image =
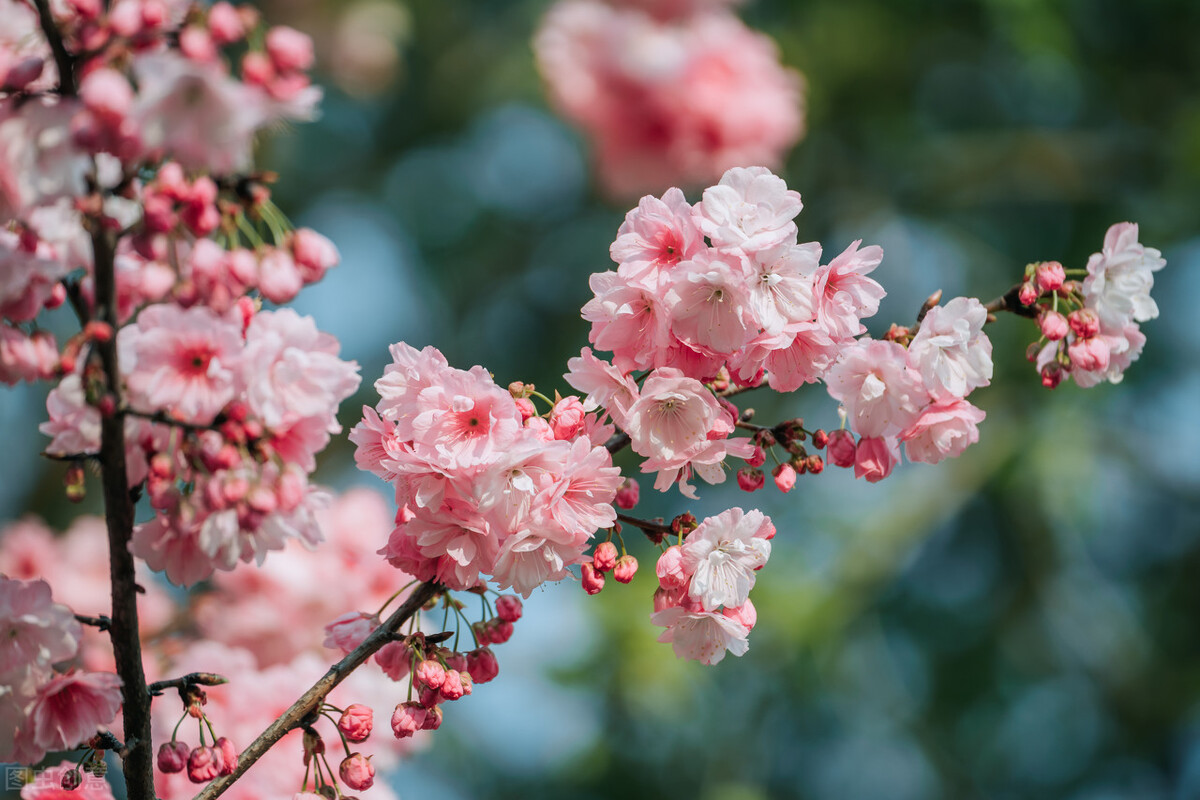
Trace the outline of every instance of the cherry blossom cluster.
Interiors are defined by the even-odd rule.
[[[156,767],[164,774],[185,773],[191,783],[206,783],[219,776],[232,774],[238,767],[238,752],[232,741],[226,737],[216,737],[211,721],[202,708],[207,704],[207,693],[200,685],[185,683],[180,689],[180,695],[184,705],[183,715],[176,724],[170,740],[161,743],[156,756]],[[197,720],[200,742],[199,746],[192,747],[176,737],[180,725],[187,717]],[[205,727],[213,734],[212,745],[205,744]]]
[[[0,761],[33,764],[43,759],[47,752],[74,749],[88,742],[117,715],[121,702],[121,678],[109,671],[94,671],[74,668],[82,636],[81,626],[68,606],[54,602],[50,585],[43,580],[21,581],[0,574]],[[77,770],[62,779],[77,784],[82,778]]]
[[[592,143],[598,176],[606,192],[625,197],[670,184],[699,185],[709,183],[730,167],[746,164],[777,165],[804,132],[803,82],[799,74],[780,65],[776,44],[763,34],[749,30],[722,0],[628,0],[608,3],[597,0],[562,0],[549,10],[534,41],[539,68],[557,111],[584,130]]]
[[[327,668],[330,651],[322,647],[323,632],[310,620],[332,618],[357,605],[383,605],[409,577],[399,573],[375,553],[394,525],[385,500],[377,493],[358,488],[340,496],[317,514],[327,538],[318,552],[307,549],[295,540],[260,566],[215,573],[206,589],[192,594],[183,607],[148,570],[139,573],[139,607],[145,670],[149,681],[200,671],[216,671],[230,682],[206,689],[199,719],[185,714],[183,729],[179,727],[181,708],[170,690],[154,702],[155,743],[174,742],[166,766],[183,763],[181,772],[157,771],[157,795],[165,800],[186,800],[196,794],[191,775],[203,775],[220,763],[232,763],[227,754],[199,756],[189,771],[191,752],[220,741],[247,744]],[[37,520],[25,519],[0,529],[0,572],[28,583],[42,576],[53,589],[54,597],[70,609],[95,615],[110,603],[103,520],[85,515],[77,519],[65,534],[57,535]],[[301,784],[305,772],[300,731],[262,759],[266,763],[238,781],[227,793],[236,800],[268,796],[290,796]],[[330,696],[329,703],[343,704],[351,719],[370,718],[369,707],[397,694],[394,683],[379,670],[359,670]],[[112,672],[114,655],[107,634],[85,624],[73,662],[89,672]],[[371,764],[387,770],[413,743],[389,737],[372,739]],[[25,791],[28,800],[62,792],[61,770],[41,770]],[[341,712],[335,711],[312,728],[327,741],[337,741]],[[209,722],[225,737],[208,735],[201,746],[189,724],[206,733]],[[376,786],[370,794],[382,800],[394,797],[386,786]],[[16,735],[5,713],[0,738]],[[84,773],[83,800],[92,776]],[[513,597],[495,606],[511,605]]]
[[[1119,383],[1130,365],[1139,358],[1146,340],[1138,324],[1158,317],[1158,307],[1150,295],[1156,271],[1166,265],[1159,250],[1140,244],[1137,224],[1125,222],[1111,226],[1105,236],[1102,251],[1089,257],[1082,282],[1066,280],[1068,271],[1058,262],[1031,263],[1019,291],[1019,303],[1036,311],[1041,337],[1030,350],[1045,387],[1054,388],[1065,378],[1072,378],[1080,387],[1091,387],[1102,382]]]
[[[434,580],[453,590],[471,590],[489,578],[526,596],[540,583],[564,579],[568,567],[580,562],[594,532],[616,521],[612,503],[622,480],[604,443],[613,431],[572,397],[554,403],[546,417],[538,416],[524,386],[502,389],[481,366],[465,371],[450,367],[443,355],[432,346],[420,351],[400,342],[391,348],[393,360],[375,386],[381,398],[375,409],[364,407],[364,418],[351,433],[358,465],[393,484],[401,513],[383,554],[391,564],[422,580]]]

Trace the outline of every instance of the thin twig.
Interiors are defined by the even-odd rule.
[[[1019,297],[1022,284],[1018,283],[1013,286],[1003,295],[985,304],[985,308],[989,315],[988,321],[994,321],[995,315],[1000,312],[1008,312],[1026,318],[1036,319],[1040,312],[1040,306],[1026,306],[1021,303]]]
[[[336,664],[283,714],[268,726],[265,731],[239,755],[237,768],[232,774],[217,778],[195,796],[194,800],[214,800],[231,786],[276,743],[292,730],[298,728],[319,709],[329,692],[389,641],[393,633],[431,599],[445,590],[438,583],[423,583],[417,587],[401,606],[378,627],[352,652]]]
[[[167,688],[185,689],[191,686],[199,685],[206,686],[216,686],[228,683],[228,679],[218,674],[205,672],[193,672],[178,678],[159,681],[150,684],[147,688],[148,693],[153,696],[160,696]]]
[[[670,524],[646,520],[618,513],[617,518],[619,521],[640,529],[648,534],[652,533],[668,535],[674,533]]]
[[[110,618],[102,615],[96,616],[88,616],[80,614],[75,614],[75,619],[80,623],[98,628],[102,632],[107,632],[111,627],[112,622]]]

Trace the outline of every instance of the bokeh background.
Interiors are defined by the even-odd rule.
[[[1196,332],[1200,282],[1200,3],[1179,0],[749,0],[741,15],[778,41],[784,62],[807,76],[809,133],[788,158],[783,175],[806,199],[799,235],[835,254],[858,237],[886,251],[876,277],[890,292],[870,330],[908,321],[933,289],[991,299],[1013,283],[1026,263],[1049,258],[1082,268],[1111,223],[1132,219],[1169,262],[1154,286],[1162,317],[1146,325],[1147,349],[1121,386],[1045,391],[1023,356],[1033,325],[1010,317],[992,326],[997,378],[971,398],[988,412],[980,444],[941,467],[905,466],[886,482],[868,486],[840,469],[802,478],[788,496],[769,487],[750,498],[728,486],[704,490],[700,504],[643,489],[642,516],[756,505],[774,518],[780,533],[754,595],[760,620],[747,655],[712,668],[677,661],[649,623],[653,553],[644,547],[639,580],[590,598],[569,582],[536,592],[512,642],[500,648],[501,676],[452,709],[429,747],[393,776],[401,798],[682,797],[721,800],[791,797],[830,800],[1008,798],[1099,800],[1200,797],[1200,340]],[[344,263],[297,302],[363,366],[364,391],[344,406],[343,423],[353,425],[394,340],[437,345],[455,365],[485,364],[502,384],[517,378],[564,390],[565,361],[586,342],[587,275],[610,267],[606,252],[628,204],[598,193],[584,139],[548,109],[528,41],[548,4],[542,0],[276,0],[264,12],[316,36],[326,97],[320,121],[275,135],[263,148],[264,163],[281,174],[276,197],[293,219],[322,231],[339,245]],[[79,510],[62,502],[60,465],[36,462],[47,386],[0,393],[0,519],[35,511],[61,527]],[[836,426],[833,403],[813,388],[786,397],[752,396],[760,420],[804,416],[815,425]],[[343,439],[326,451],[319,478],[333,486],[370,485]]]

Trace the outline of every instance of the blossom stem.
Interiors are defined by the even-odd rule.
[[[206,686],[215,686],[227,683],[228,679],[215,673],[195,672],[177,678],[154,682],[147,687],[148,693],[153,696],[158,696],[168,688],[185,689],[191,686],[201,685]]]
[[[620,521],[640,529],[647,534],[648,537],[657,541],[660,535],[668,535],[672,533],[671,526],[668,524],[644,520],[627,515],[618,513],[616,518]]]
[[[320,706],[330,691],[392,639],[392,635],[405,622],[414,616],[425,603],[445,589],[440,584],[430,582],[419,585],[407,599],[349,655],[330,667],[326,674],[307,691],[285,712],[273,722],[239,755],[237,767],[233,773],[219,777],[207,785],[193,800],[213,800],[222,794],[287,733],[302,726],[302,722]]]
[[[64,97],[74,97],[77,93],[74,64],[76,59],[66,49],[60,32],[53,18],[48,0],[33,0],[38,12],[40,26],[49,44],[54,57],[59,75],[59,90]]]
[[[989,314],[988,321],[992,321],[995,314],[1004,311],[1020,316],[1033,319],[1037,317],[1039,312],[1037,308],[1023,305],[1019,299],[1021,284],[1017,283],[1001,296],[985,304],[985,308]]]

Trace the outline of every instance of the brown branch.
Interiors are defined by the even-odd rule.
[[[199,672],[193,672],[178,678],[159,681],[150,684],[147,689],[150,695],[155,696],[161,695],[167,688],[174,688],[182,690],[192,686],[200,685],[207,686],[216,686],[228,683],[228,679],[215,673]]]
[[[102,615],[98,616],[88,616],[79,614],[75,614],[75,619],[80,623],[98,628],[102,633],[110,630],[112,622],[108,617]]]
[[[630,444],[631,440],[628,434],[622,431],[618,431],[606,442],[605,446],[611,454],[614,454]]]
[[[53,19],[48,0],[33,0],[37,10],[40,26],[51,48],[59,74],[59,87],[62,95],[68,97],[74,97],[77,93],[74,68],[75,58],[66,50],[61,33]]]
[[[122,680],[124,735],[126,750],[123,766],[127,797],[131,800],[155,800],[150,705],[143,667],[136,600],[138,592],[134,560],[129,548],[134,524],[134,503],[130,492],[125,457],[124,422],[119,414],[101,417],[101,442],[100,457],[109,549],[112,604],[110,635],[118,674]],[[115,330],[118,326],[115,275],[116,236],[98,225],[92,234],[96,315]],[[106,390],[120,405],[120,375],[115,335],[106,341],[95,341],[93,353],[100,361],[106,380]]]
[[[423,583],[417,587],[401,606],[378,627],[352,652],[333,666],[282,715],[268,726],[265,731],[239,755],[237,769],[229,775],[217,778],[201,791],[193,800],[215,800],[235,782],[275,744],[289,732],[299,727],[319,709],[329,692],[382,647],[392,640],[392,634],[431,599],[445,589],[437,583]]]
[[[618,513],[616,518],[620,521],[629,525],[640,529],[648,535],[670,535],[674,533],[670,524],[645,520],[627,515]]]
[[[162,412],[144,412],[128,407],[120,409],[119,414],[137,417],[152,422],[175,427],[191,433],[210,432],[208,431],[220,432],[220,428],[215,424],[202,424],[185,422],[174,418]]]

